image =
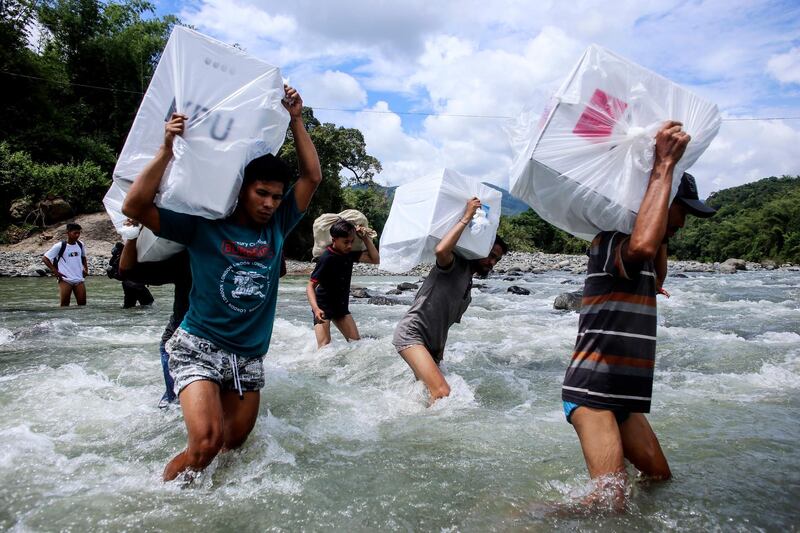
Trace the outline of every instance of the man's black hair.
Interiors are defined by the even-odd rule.
[[[352,223],[348,221],[340,218],[337,222],[332,225],[330,229],[330,233],[331,237],[336,238],[344,238],[349,237],[351,233],[355,231],[355,227]]]
[[[284,191],[293,178],[293,174],[289,166],[277,157],[272,154],[266,154],[250,161],[244,169],[243,182],[244,187],[255,181],[272,181],[281,182],[284,186]]]
[[[508,246],[504,240],[498,235],[496,235],[494,243],[494,245],[499,245],[503,251],[503,254],[506,254],[508,251]]]
[[[78,230],[78,231],[82,230],[82,228],[79,224],[75,223],[68,223],[66,226],[66,230],[67,232],[74,231]]]

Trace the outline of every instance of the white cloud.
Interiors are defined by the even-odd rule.
[[[362,112],[357,114],[353,125],[363,132],[366,140],[367,150],[381,161],[384,169],[378,181],[385,184],[395,185],[438,173],[445,165],[442,149],[422,138],[408,134],[403,130],[400,116],[390,112],[389,104],[381,101],[369,109],[380,113]]]
[[[724,122],[717,137],[690,171],[697,178],[700,195],[705,197],[712,192],[771,176],[792,175],[800,175],[800,152],[796,149],[800,144],[800,130],[786,121],[776,120],[772,121],[736,121]]]
[[[343,0],[338,2],[257,0],[201,0],[194,8],[184,10],[183,19],[224,40],[243,44],[252,53],[281,67],[311,106],[353,109],[381,99],[373,110],[428,111],[448,115],[515,115],[525,106],[542,109],[549,94],[560,84],[588,44],[594,41],[711,99],[729,116],[800,116],[796,85],[800,80],[800,5],[754,3],[748,0],[707,0],[699,3],[676,0],[621,0],[612,6],[592,0],[577,0],[567,3],[510,0],[489,4],[476,0],[377,2],[370,0]],[[501,120],[434,115],[421,120],[392,113],[385,114],[320,111],[318,117],[363,130],[369,151],[381,160],[384,170],[378,181],[395,184],[450,167],[505,185],[511,154]],[[795,156],[798,124],[785,122],[725,123],[718,138],[696,166],[703,192],[774,174],[800,172],[800,163]]]
[[[185,22],[196,26],[202,30],[211,32],[220,39],[230,44],[237,43],[248,49],[258,47],[260,42],[265,40],[279,42],[290,38],[297,28],[296,22],[293,18],[281,15],[271,15],[247,3],[234,0],[204,0],[197,9],[184,9],[180,14],[181,19]]]
[[[305,105],[321,108],[341,108],[345,109],[360,108],[367,103],[367,92],[354,77],[344,72],[328,70],[322,73],[314,72],[298,72],[290,81],[303,89],[301,93]]]
[[[767,63],[767,71],[776,79],[782,83],[793,83],[800,84],[800,47],[795,47],[786,53],[772,56]]]

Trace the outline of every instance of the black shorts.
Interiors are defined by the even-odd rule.
[[[332,320],[337,320],[351,314],[347,306],[341,307],[342,306],[332,308],[330,307],[320,305],[319,307],[323,310],[327,321]],[[313,324],[315,325],[324,323],[324,321],[319,321],[315,315],[311,315],[313,316]]]

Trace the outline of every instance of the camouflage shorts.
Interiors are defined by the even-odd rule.
[[[192,382],[202,380],[212,381],[218,384],[222,391],[235,390],[240,392],[249,391],[257,391],[263,388],[265,384],[263,364],[263,356],[250,358],[239,357],[221,349],[211,342],[187,332],[179,327],[164,346],[169,356],[169,371],[174,380],[174,386],[176,395]]]

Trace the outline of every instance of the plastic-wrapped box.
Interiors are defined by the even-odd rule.
[[[123,220],[117,201],[156,153],[163,141],[165,121],[176,111],[189,116],[183,136],[175,139],[173,149],[174,157],[163,177],[156,203],[164,208],[213,219],[225,217],[233,211],[241,184],[243,167],[251,159],[269,153],[277,153],[284,140],[290,116],[281,103],[284,94],[282,78],[279,69],[230,46],[184,27],[176,26],[173,30],[134,121],[114,170],[114,185],[103,201],[118,230]],[[147,260],[164,259],[151,251]]]
[[[407,272],[419,264],[435,261],[434,249],[436,245],[464,214],[467,200],[478,196],[483,206],[481,213],[476,215],[460,237],[454,252],[468,259],[486,258],[491,251],[499,223],[501,207],[501,193],[473,178],[466,177],[453,170],[445,169],[441,178],[424,178],[402,185],[396,189],[390,213],[380,239],[380,269],[396,273]]]
[[[600,231],[615,230],[630,233],[647,187],[654,160],[654,136],[666,119],[680,121],[692,138],[675,170],[671,199],[675,196],[682,175],[702,154],[716,135],[720,126],[720,116],[716,106],[672,82],[597,45],[590,45],[571,74],[554,96],[537,123],[525,112],[510,133],[516,156],[511,171],[511,193],[527,203],[546,221],[576,236],[590,240]]]

